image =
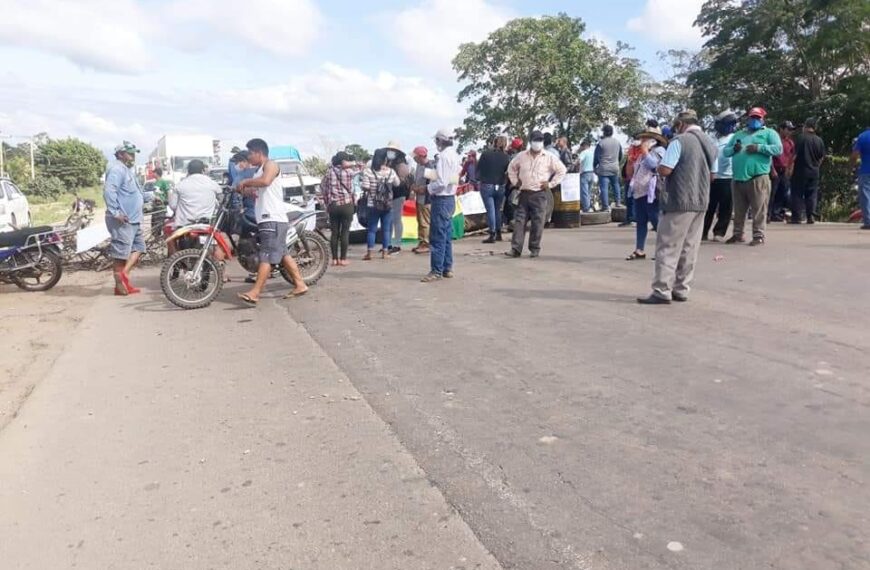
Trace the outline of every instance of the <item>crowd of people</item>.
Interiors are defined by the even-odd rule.
[[[688,300],[700,243],[709,239],[734,244],[765,245],[767,223],[786,220],[789,206],[791,224],[816,223],[821,166],[827,152],[815,118],[805,119],[799,133],[792,122],[784,121],[776,129],[766,126],[766,110],[755,106],[742,117],[728,110],[715,117],[715,135],[705,134],[695,111],[680,112],[673,124],[661,128],[656,120],[648,120],[643,131],[633,136],[627,151],[615,136],[613,125],[604,125],[597,145],[585,139],[573,153],[569,139],[534,130],[527,139],[494,136],[482,152],[471,150],[461,159],[452,129],[441,129],[434,135],[435,156],[424,145],[414,148],[410,160],[395,141],[376,151],[366,165],[345,152],[336,153],[321,183],[322,199],[330,220],[333,266],[348,266],[349,235],[355,218],[366,227],[366,251],[362,260],[387,259],[401,252],[403,210],[408,199],[415,204],[418,232],[414,253],[430,255],[429,271],[422,279],[425,284],[455,277],[451,227],[460,183],[481,193],[488,227],[486,245],[502,241],[504,232],[513,232],[505,257],[520,258],[526,248],[533,259],[541,254],[544,230],[553,215],[555,196],[567,173],[579,175],[581,210],[593,211],[593,188],[597,179],[599,209],[625,206],[625,225],[635,225],[636,244],[627,261],[647,259],[646,243],[650,230],[657,232],[652,294],[637,300],[644,304],[668,304]],[[248,277],[254,288],[239,297],[255,305],[274,265],[282,262],[291,276],[299,271],[281,247],[286,226],[279,168],[268,157],[268,144],[254,138],[229,161],[228,176],[244,221],[260,234],[261,266],[257,274]],[[107,225],[112,238],[116,295],[136,294],[128,276],[142,251],[142,194],[131,168],[137,149],[127,141],[116,148],[116,159],[106,174]],[[168,197],[179,225],[212,215],[221,191],[205,174],[205,164],[192,160],[188,176]],[[857,170],[864,229],[870,231],[870,127],[857,138],[851,160]],[[307,292],[301,280],[290,296]],[[751,220],[751,240],[746,239],[746,220]],[[354,188],[359,179],[362,197]],[[380,250],[375,249],[380,229]]]

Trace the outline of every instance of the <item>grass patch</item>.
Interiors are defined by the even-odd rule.
[[[102,187],[96,186],[81,189],[76,193],[70,193],[64,194],[58,198],[49,200],[38,197],[28,197],[34,225],[56,225],[64,223],[70,214],[72,205],[77,194],[80,198],[94,200],[98,210],[103,209]]]

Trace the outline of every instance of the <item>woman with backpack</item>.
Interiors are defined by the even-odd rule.
[[[391,242],[393,189],[402,183],[396,173],[387,163],[387,149],[379,149],[374,154],[371,165],[362,172],[362,188],[364,192],[364,204],[368,211],[367,220],[367,252],[363,259],[370,262],[375,244],[377,231],[379,223],[382,231],[382,244],[381,257],[386,260],[390,255],[390,248]],[[403,212],[399,211],[394,214],[401,216]]]

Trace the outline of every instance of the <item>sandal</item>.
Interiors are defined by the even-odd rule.
[[[366,253],[362,259],[364,261],[371,261],[372,259],[371,252]]]
[[[247,294],[238,294],[237,297],[247,305],[251,307],[256,307],[258,303],[258,300],[254,299]]]
[[[645,253],[638,253],[637,251],[633,251],[626,259],[627,261],[638,260],[645,260],[647,256],[646,255]]]
[[[309,290],[307,288],[305,291],[299,292],[292,291],[284,296],[283,295],[283,299],[290,299],[299,297],[303,296],[307,294]]]

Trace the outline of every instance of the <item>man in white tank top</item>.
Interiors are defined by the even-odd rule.
[[[260,256],[256,282],[250,291],[239,295],[240,299],[249,305],[255,306],[268,279],[274,265],[281,263],[292,277],[295,287],[285,298],[289,298],[303,295],[308,291],[295,260],[288,253],[285,245],[289,224],[283,199],[283,189],[280,182],[280,169],[276,163],[268,159],[269,152],[268,145],[261,139],[252,139],[247,144],[250,164],[258,169],[254,177],[241,182],[236,190],[244,195],[255,197],[255,214],[258,227],[258,235]]]

